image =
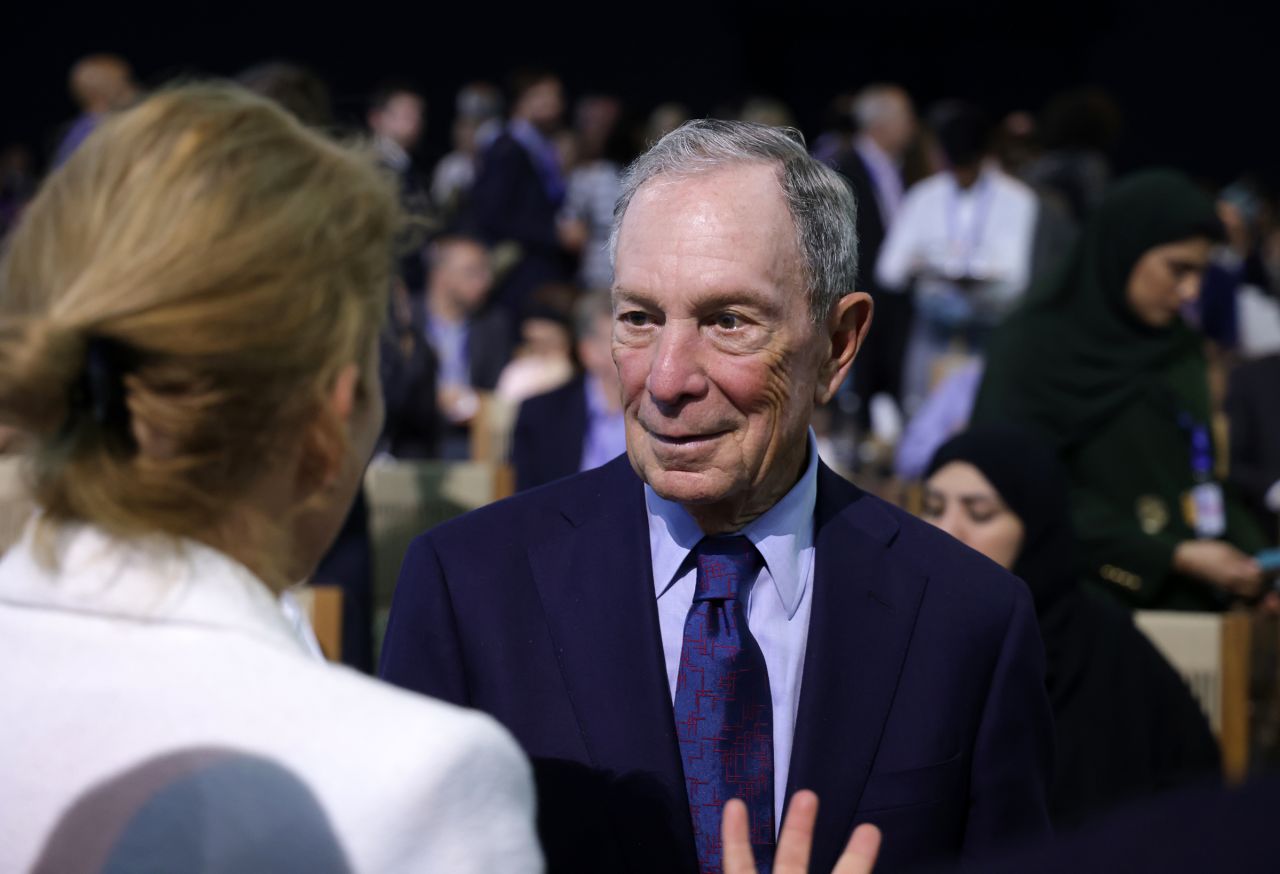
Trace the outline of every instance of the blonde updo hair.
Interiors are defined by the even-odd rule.
[[[368,362],[386,306],[392,241],[400,220],[393,190],[370,157],[309,130],[276,105],[231,85],[190,85],[166,90],[108,121],[46,182],[10,239],[0,265],[0,421],[26,433],[32,453],[32,493],[48,518],[88,521],[122,535],[158,532],[202,539],[248,491],[285,446],[322,435],[329,451],[346,451],[345,432],[324,401],[341,367]],[[96,343],[123,355],[120,427],[95,415],[83,395],[88,351]]]

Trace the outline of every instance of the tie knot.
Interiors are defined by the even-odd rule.
[[[748,538],[741,535],[705,538],[696,545],[693,551],[697,567],[694,601],[736,599],[743,585],[749,585],[758,573],[763,564],[763,558]]]

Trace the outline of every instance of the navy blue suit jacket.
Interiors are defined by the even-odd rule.
[[[512,441],[512,460],[515,471],[517,491],[524,491],[577,473],[581,465],[588,424],[588,411],[585,378],[579,375],[563,386],[526,400],[520,406]]]
[[[524,493],[446,523],[417,539],[408,551],[394,599],[383,655],[382,676],[402,686],[487,712],[509,728],[533,760],[539,795],[539,829],[551,871],[697,872],[697,862],[658,622],[642,485],[624,456],[603,467]],[[821,798],[812,870],[830,870],[856,822],[875,822],[886,834],[879,874],[924,862],[977,854],[1010,839],[1041,835],[1048,830],[1045,796],[1051,752],[1051,720],[1043,682],[1043,655],[1029,595],[1023,583],[938,530],[865,493],[820,465],[815,523],[816,553],[812,612],[787,791],[814,789]]]
[[[550,197],[530,155],[514,137],[505,131],[482,153],[476,178],[461,225],[463,231],[478,237],[491,246],[514,242],[520,245],[521,258],[500,281],[493,293],[496,302],[518,313],[532,293],[543,283],[567,281],[566,256],[560,245],[556,224],[557,204]]]

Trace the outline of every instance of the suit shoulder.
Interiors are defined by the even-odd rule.
[[[488,549],[506,543],[533,544],[573,524],[570,516],[600,504],[628,500],[627,490],[634,489],[643,501],[638,480],[624,455],[604,466],[555,481],[517,494],[469,512],[432,528],[415,540],[410,554],[426,544],[457,543],[467,547],[482,542]]]

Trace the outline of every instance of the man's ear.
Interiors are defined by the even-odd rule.
[[[360,375],[359,368],[354,364],[347,364],[339,371],[324,398],[325,409],[308,424],[304,435],[298,475],[299,490],[307,494],[325,489],[338,479],[346,462],[345,453],[347,430],[356,408]]]
[[[821,365],[815,389],[815,403],[824,404],[832,398],[847,375],[857,353],[861,349],[872,323],[874,304],[870,295],[865,292],[853,292],[842,297],[837,303],[825,326],[830,345],[828,357]]]

